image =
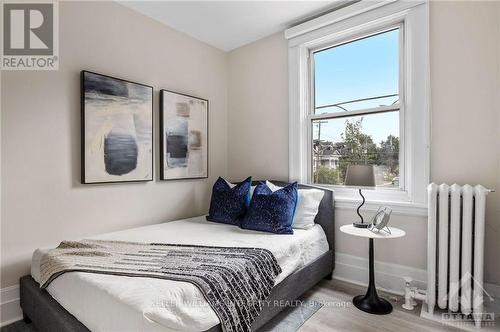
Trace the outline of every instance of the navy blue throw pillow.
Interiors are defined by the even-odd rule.
[[[213,186],[209,214],[206,218],[209,221],[234,225],[238,225],[240,220],[246,213],[248,204],[251,184],[251,176],[239,184],[231,188],[231,186],[222,178],[220,176]]]
[[[298,197],[297,186],[297,181],[287,186],[274,192],[265,184],[259,184],[255,189],[253,194],[248,212],[242,220],[240,226],[242,228],[280,234],[293,234],[292,224]]]

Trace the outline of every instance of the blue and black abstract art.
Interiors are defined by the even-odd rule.
[[[160,176],[162,180],[172,180],[183,179],[204,178],[208,177],[208,100],[200,98],[165,90],[160,90],[161,104],[160,112],[161,124],[161,140],[160,157],[161,161]]]
[[[152,87],[82,70],[81,76],[82,82],[82,141],[83,145],[82,158],[82,183],[90,183],[122,182],[133,181],[151,181],[153,176],[153,138]]]

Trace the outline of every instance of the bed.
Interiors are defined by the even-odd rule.
[[[78,272],[66,273],[56,278],[45,291],[39,288],[39,260],[44,250],[38,250],[33,254],[32,275],[21,278],[21,305],[26,320],[31,320],[39,331],[174,331],[222,331],[218,319],[198,289],[191,283],[150,278],[118,276]],[[333,270],[334,208],[333,192],[321,189],[325,192],[315,219],[316,225],[310,230],[294,230],[294,235],[281,235],[245,230],[233,226],[207,222],[203,216],[96,236],[92,239],[127,241],[250,247],[258,247],[270,250],[276,258],[283,271],[276,279],[276,283],[263,310],[252,325],[252,330],[257,330],[283,309],[282,301],[292,301],[324,278],[330,278]],[[301,184],[300,189],[313,188]],[[280,186],[287,183],[273,181]]]

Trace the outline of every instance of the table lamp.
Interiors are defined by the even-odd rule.
[[[348,165],[346,173],[345,184],[346,186],[363,187],[374,187],[375,185],[374,170],[372,165]],[[359,189],[359,193],[362,198],[362,202],[357,209],[357,213],[362,221],[360,222],[354,222],[352,226],[360,228],[365,228],[369,227],[369,223],[364,223],[363,217],[360,213],[360,208],[365,204],[365,198],[362,194],[362,188],[357,188]]]

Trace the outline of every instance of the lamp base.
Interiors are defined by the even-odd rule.
[[[357,228],[366,228],[370,227],[370,224],[369,223],[359,222],[353,222],[353,226]]]

